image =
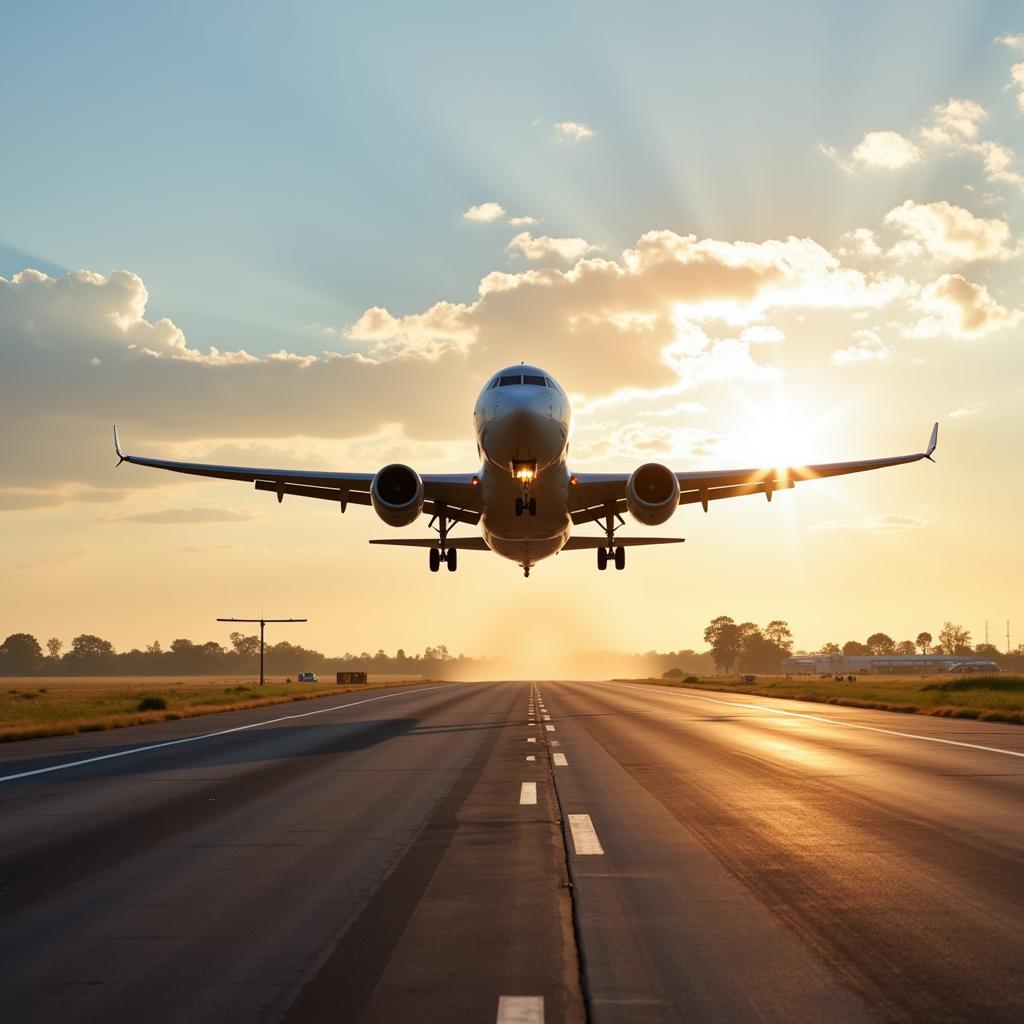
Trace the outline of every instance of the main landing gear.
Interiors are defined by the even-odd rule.
[[[525,492],[523,497],[516,497],[515,506],[515,512],[516,516],[522,516],[526,511],[531,516],[536,516],[536,498],[527,498]]]
[[[626,552],[625,547],[614,545],[614,534],[617,529],[625,525],[622,517],[615,513],[613,507],[609,505],[605,521],[605,529],[607,546],[597,548],[597,567],[599,571],[605,571],[610,561],[614,563],[616,570],[623,570],[625,566]]]
[[[429,528],[436,528],[439,536],[437,547],[432,547],[429,551],[429,568],[431,572],[438,573],[442,560],[446,564],[448,571],[454,573],[457,569],[457,549],[447,545],[449,522],[446,503],[438,502],[435,507],[436,511],[429,524]]]

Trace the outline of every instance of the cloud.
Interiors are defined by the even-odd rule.
[[[987,120],[988,114],[980,104],[972,100],[951,98],[944,104],[933,107],[931,122],[923,126],[920,131],[921,137],[927,142],[934,145],[953,145],[976,138],[981,124]]]
[[[508,223],[512,226],[531,226],[538,223],[537,218],[530,216],[519,216],[515,217],[509,218]]]
[[[854,148],[847,160],[835,147],[823,145],[821,150],[844,170],[851,172],[858,169],[899,169],[921,162],[922,156],[919,146],[898,132],[886,130],[868,132]]]
[[[909,200],[886,213],[883,223],[901,232],[906,240],[890,249],[888,255],[898,259],[931,259],[939,261],[973,262],[980,260],[1003,260],[1017,255],[1017,248],[1011,244],[1009,225],[1005,221],[995,218],[988,219],[976,217],[967,210],[944,201],[922,204]]]
[[[753,325],[744,329],[740,335],[740,340],[745,342],[762,343],[775,343],[783,341],[785,337],[784,333],[776,327],[768,325]]]
[[[565,262],[576,262],[586,255],[599,251],[601,247],[590,243],[581,238],[558,238],[545,236],[533,237],[530,232],[524,231],[515,236],[507,245],[507,249],[510,253],[523,255],[529,261],[538,261],[550,258]]]
[[[846,519],[838,518],[813,524],[809,528],[813,530],[826,531],[867,531],[881,533],[903,532],[926,528],[931,525],[930,521],[915,516],[895,514],[859,519]]]
[[[579,142],[594,135],[594,130],[589,126],[579,122],[566,121],[553,124],[556,140],[560,142]]]
[[[170,508],[162,510],[141,513],[120,517],[115,520],[106,520],[106,522],[133,522],[149,524],[202,524],[244,522],[253,520],[257,516],[228,509],[212,507],[193,507],[189,508]]]
[[[462,214],[463,219],[477,223],[490,223],[505,218],[506,210],[498,202],[489,201],[481,204],[472,206]]]
[[[859,330],[854,333],[855,344],[833,352],[830,357],[830,361],[836,366],[843,367],[871,362],[886,361],[890,359],[892,354],[891,349],[883,343],[880,337],[876,332],[869,330]]]
[[[494,369],[528,357],[565,380],[577,396],[591,401],[624,389],[680,393],[708,381],[761,381],[779,373],[752,353],[770,348],[742,338],[742,329],[761,325],[774,309],[876,310],[909,293],[909,283],[897,275],[854,270],[810,238],[735,243],[652,230],[616,259],[588,256],[565,268],[537,266],[485,275],[472,302],[439,302],[401,314],[373,305],[349,325],[323,336],[336,346],[313,356],[282,352],[263,357],[194,348],[171,319],[147,320],[148,292],[139,276],[122,270],[103,276],[80,270],[56,279],[32,270],[0,282],[0,435],[20,442],[0,446],[0,478],[6,488],[41,491],[74,485],[117,494],[186,481],[129,467],[114,470],[110,428],[117,421],[127,448],[136,453],[195,459],[197,450],[257,439],[262,446],[298,438],[333,447],[326,460],[333,468],[372,469],[383,451],[346,449],[352,439],[389,436],[424,446],[464,440],[468,459],[474,457],[467,435],[466,407]],[[36,494],[8,501],[53,504],[57,499]],[[251,452],[254,465],[270,464],[258,448]],[[296,441],[295,467],[306,459]]]
[[[906,337],[924,339],[942,335],[965,339],[976,339],[1001,330],[1017,326],[1024,318],[1024,312],[1018,309],[1009,309],[1000,305],[991,295],[985,286],[969,281],[959,274],[945,274],[924,288],[914,306],[926,314],[903,332]]]
[[[949,418],[955,419],[968,417],[976,414],[979,410],[978,406],[971,404],[970,405],[962,406],[955,409],[948,414]]]
[[[1024,111],[1024,63],[1019,63],[1012,66],[1011,71],[1011,80],[1018,91],[1017,100],[1019,108]],[[1024,34],[998,36],[996,41],[1019,52],[1024,52]]]

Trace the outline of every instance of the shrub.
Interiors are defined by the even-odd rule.
[[[167,703],[163,697],[155,695],[151,695],[141,698],[137,705],[137,711],[153,711],[166,709]]]
[[[690,684],[694,684],[699,682],[699,678],[693,675],[689,675],[684,678],[684,683]]]

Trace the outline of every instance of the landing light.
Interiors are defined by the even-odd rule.
[[[512,465],[512,472],[515,479],[525,485],[532,483],[536,476],[536,461],[523,461],[513,460]]]

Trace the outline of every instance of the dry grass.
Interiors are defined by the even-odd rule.
[[[329,683],[306,684],[288,683],[277,677],[260,689],[257,677],[230,677],[212,680],[207,677],[28,677],[0,679],[0,742],[103,730],[179,719],[230,710],[241,710],[389,686],[422,684],[422,679],[375,681],[359,686],[339,686]]]
[[[743,693],[844,706],[949,717],[1024,724],[1024,677],[1007,675],[987,676],[946,676],[862,676],[851,682],[803,677],[757,676],[754,683],[746,684],[736,677],[691,677],[687,680],[649,679],[631,681],[654,685]]]

